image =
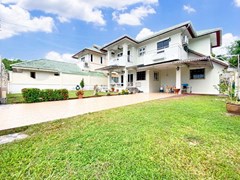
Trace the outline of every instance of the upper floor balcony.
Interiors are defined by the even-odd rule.
[[[111,66],[113,65],[122,66],[128,66],[132,64],[133,62],[133,56],[129,55],[126,56],[116,57],[110,59],[108,64]]]
[[[188,57],[188,53],[183,49],[182,45],[176,44],[162,49],[157,50],[157,49],[147,52],[145,57],[144,58],[144,64],[152,64],[161,62],[174,60],[181,59],[186,59]]]

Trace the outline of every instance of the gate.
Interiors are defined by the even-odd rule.
[[[3,65],[2,61],[0,57],[0,104],[6,103],[6,99],[8,84],[8,73],[6,69],[5,68],[4,63]]]

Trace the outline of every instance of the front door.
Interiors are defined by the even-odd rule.
[[[128,86],[133,86],[133,74],[128,74]]]

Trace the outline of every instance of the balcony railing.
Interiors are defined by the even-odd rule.
[[[155,61],[162,61],[176,59],[181,59],[181,46],[177,45],[173,45],[175,46],[171,46],[167,48],[155,51],[156,52],[152,54],[152,60]]]
[[[113,58],[109,60],[109,65],[126,66],[129,64],[132,64],[133,62],[133,57],[130,55],[126,56],[124,56]]]

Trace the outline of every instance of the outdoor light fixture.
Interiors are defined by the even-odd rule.
[[[176,69],[178,72],[180,68],[178,67]]]

